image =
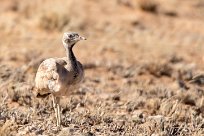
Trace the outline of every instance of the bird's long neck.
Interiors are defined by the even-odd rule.
[[[74,69],[72,70],[76,70],[77,68],[77,61],[75,56],[72,50],[73,46],[71,47],[67,47],[66,50],[67,58],[68,62],[71,67],[72,68]]]

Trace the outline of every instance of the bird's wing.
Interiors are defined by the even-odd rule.
[[[67,65],[66,59],[64,58],[56,58],[55,60],[57,64],[61,65],[59,66],[63,66]]]
[[[36,89],[37,88],[40,90],[46,90],[46,92],[42,92],[42,93],[53,92],[53,91],[55,92],[59,90],[60,86],[60,84],[58,83],[60,75],[60,70],[66,63],[66,61],[59,59],[50,58],[42,62],[39,67],[37,72],[35,81],[36,85]],[[39,93],[41,93],[40,91]]]
[[[78,61],[77,62],[81,75],[80,76],[80,77],[81,82],[84,78],[84,69],[82,64]]]
[[[84,71],[83,65],[78,61],[77,62],[77,63],[81,70]]]

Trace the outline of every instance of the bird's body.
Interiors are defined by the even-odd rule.
[[[43,61],[40,65],[37,71],[35,81],[35,86],[37,93],[41,95],[48,94],[52,94],[53,98],[53,105],[56,115],[57,122],[57,126],[59,127],[61,123],[61,112],[59,103],[61,95],[62,96],[69,96],[79,85],[82,80],[84,75],[84,71],[82,65],[76,58],[72,50],[72,49],[77,42],[81,40],[86,40],[85,38],[80,36],[76,33],[75,32],[71,32],[69,33],[64,33],[62,41],[65,48],[67,57],[61,58],[50,58]]]
[[[64,58],[50,58],[43,61],[40,65],[37,72],[35,80],[37,91],[40,95],[43,95],[47,93],[50,93],[57,97],[64,96],[68,96],[75,90],[79,87],[79,84],[82,80],[84,76],[84,73],[83,68],[80,62],[78,61],[76,61],[76,65],[74,67],[72,64],[66,57]]]

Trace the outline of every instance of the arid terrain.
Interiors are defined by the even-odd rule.
[[[204,83],[204,77],[199,78],[192,82],[191,81],[194,76],[204,73],[204,0],[90,0],[37,0],[33,1],[23,0],[0,0],[0,97],[0,136],[33,136],[38,135],[81,136],[134,136],[138,135],[143,136],[174,136],[178,135],[199,136],[204,135]],[[61,99],[62,113],[62,127],[60,130],[56,129],[56,122],[53,109],[51,95],[44,98],[37,98],[34,93],[35,88],[34,83],[35,74],[39,65],[44,59],[52,57],[65,57],[65,52],[61,40],[63,32],[68,31],[75,31],[89,39],[78,43],[74,48],[74,52],[78,60],[84,65],[85,73],[85,78],[79,89],[75,91],[72,95]]]

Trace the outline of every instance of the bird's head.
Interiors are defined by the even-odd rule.
[[[86,40],[86,38],[79,35],[78,33],[74,32],[65,32],[63,35],[62,41],[65,48],[68,48],[66,47],[71,48],[79,41],[82,40]]]

